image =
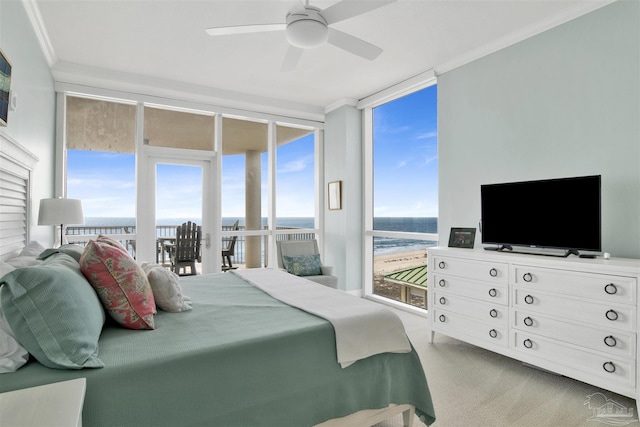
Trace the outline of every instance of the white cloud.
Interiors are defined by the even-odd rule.
[[[278,165],[277,173],[283,173],[300,172],[306,170],[313,161],[313,155],[309,156],[306,156],[296,159],[287,162],[281,165]]]
[[[433,138],[437,137],[437,132],[435,131],[429,131],[427,132],[421,133],[415,136],[415,139],[419,140],[422,139],[426,139]]]

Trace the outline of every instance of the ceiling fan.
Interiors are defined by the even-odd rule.
[[[375,59],[382,53],[382,49],[361,39],[330,27],[332,24],[369,12],[398,0],[343,0],[325,9],[322,9],[309,5],[309,0],[288,12],[283,23],[270,23],[209,28],[205,31],[210,35],[215,36],[276,31],[285,31],[290,46],[283,63],[281,71],[290,71],[295,68],[304,50],[321,46],[327,43],[364,58],[371,60]]]

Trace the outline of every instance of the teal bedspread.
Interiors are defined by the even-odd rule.
[[[14,373],[0,375],[0,392],[83,377],[88,380],[83,416],[84,427],[147,426],[309,426],[364,409],[384,408],[391,403],[415,405],[417,414],[429,424],[435,419],[425,375],[416,352],[397,354],[387,353],[370,357],[344,369],[337,364],[334,332],[329,322],[282,303],[234,275],[223,273],[185,278],[183,284],[185,294],[191,296],[193,310],[180,313],[157,312],[154,331],[132,331],[113,325],[106,325],[100,339],[99,355],[105,364],[105,368],[74,371],[49,369],[33,360]]]

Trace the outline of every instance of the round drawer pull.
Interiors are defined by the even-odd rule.
[[[445,287],[446,283],[447,282],[443,279],[440,279],[439,282],[438,281],[440,287]]]
[[[530,295],[526,295],[524,298],[525,303],[529,304],[533,304],[534,301],[534,297]]]
[[[526,282],[531,282],[533,278],[532,274],[530,273],[525,273],[523,276],[523,280]]]
[[[490,276],[493,277],[497,277],[498,275],[498,270],[495,268],[491,268],[489,272]]]
[[[613,362],[609,361],[603,364],[603,368],[606,372],[610,373],[614,373],[616,369],[616,368]]]
[[[444,269],[446,267],[446,263],[444,261],[440,261],[438,265],[438,266],[440,269]]]
[[[440,296],[439,301],[441,305],[445,305],[446,303],[446,299],[445,297],[441,297]]]
[[[524,324],[529,327],[533,325],[533,320],[532,318],[527,316],[528,317],[524,318]]]
[[[439,317],[440,322],[445,322],[446,320],[446,318],[444,314],[441,314]]]
[[[495,329],[491,329],[489,332],[490,337],[495,338],[499,335],[498,334],[496,330]]]
[[[608,283],[604,288],[605,292],[610,295],[613,295],[617,293],[617,287],[612,283]]]
[[[528,349],[531,349],[533,346],[533,342],[529,339],[525,339],[523,342],[524,347]]]
[[[614,347],[617,345],[617,341],[616,340],[613,336],[610,335],[604,338],[604,340],[605,345],[606,345],[609,347]]]
[[[614,321],[618,320],[619,316],[617,312],[615,310],[611,309],[606,312],[606,318],[609,320]]]
[[[498,313],[496,309],[491,309],[489,313],[492,318],[496,318],[498,317]]]
[[[497,295],[497,290],[495,288],[491,288],[488,292],[491,297],[496,297]]]

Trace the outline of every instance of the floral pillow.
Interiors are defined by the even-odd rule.
[[[314,254],[312,255],[290,256],[283,256],[283,263],[286,270],[291,274],[299,276],[308,276],[321,275],[322,273],[321,269],[320,254]]]
[[[130,329],[154,329],[155,301],[151,287],[145,273],[126,250],[118,243],[111,239],[100,235],[97,240],[90,240],[81,256],[80,263],[81,271],[94,288],[107,312],[119,324]]]

